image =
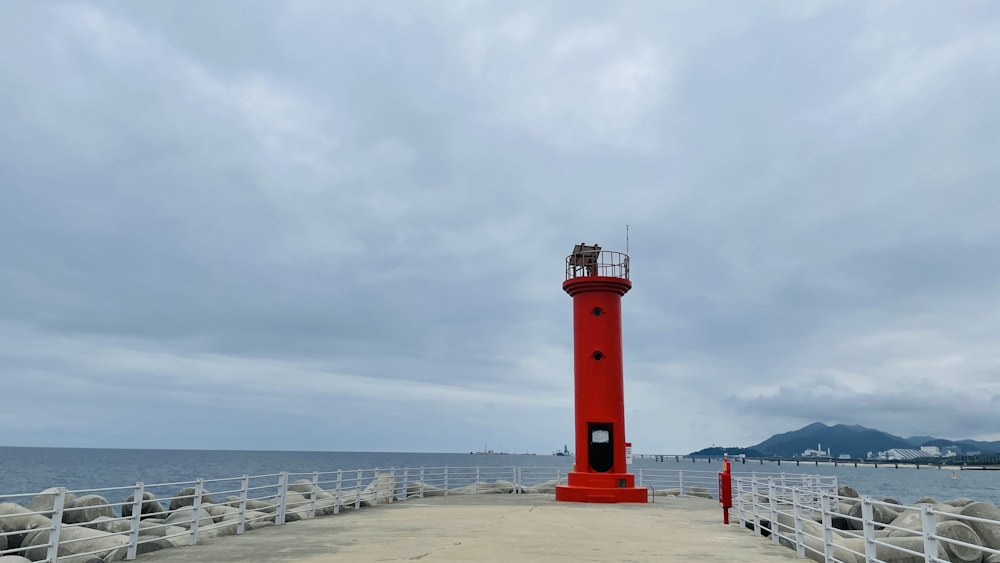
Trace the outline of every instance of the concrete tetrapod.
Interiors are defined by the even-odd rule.
[[[72,526],[66,526],[60,529],[58,555],[60,563],[86,563],[95,558],[107,561],[112,561],[124,557],[128,541],[126,537],[111,534],[88,528]],[[22,548],[27,548],[24,555],[34,561],[46,560],[50,535],[50,529],[38,529],[25,536]],[[78,554],[96,552],[87,556]]]
[[[109,533],[129,533],[132,524],[127,520],[112,518],[105,516],[101,516],[91,521],[81,524],[85,527]]]
[[[52,487],[42,491],[29,502],[26,507],[29,511],[42,513],[46,516],[51,517],[54,505],[55,499],[59,490],[58,488]],[[66,492],[64,498],[64,510],[73,507],[76,501],[75,495],[70,492]]]
[[[419,497],[422,493],[424,497],[444,496],[444,492],[443,489],[430,484],[419,481],[412,481],[407,486],[407,497],[410,498]],[[554,493],[554,483],[552,486],[552,490]]]
[[[396,488],[396,483],[391,474],[387,473],[379,473],[369,485],[365,487],[361,493],[362,505],[369,506],[373,506],[377,504],[385,504],[391,502]]]
[[[922,531],[922,517],[920,511],[904,511],[888,524],[893,528],[903,528],[917,532]],[[890,537],[905,537],[915,535],[902,530],[890,529],[887,535]],[[936,511],[943,512],[954,513],[957,509],[949,505],[937,504],[933,506]],[[937,524],[948,521],[954,520],[954,517],[945,514],[935,513],[934,517]]]
[[[872,505],[874,521],[880,524],[886,524],[890,523],[898,517],[899,513],[886,505],[873,503]],[[848,523],[851,528],[855,530],[861,530],[863,526],[861,520],[863,503],[859,502],[852,505],[848,513],[853,518],[848,519]],[[876,526],[876,529],[882,529],[882,526]]]
[[[802,523],[803,543],[806,547],[805,556],[810,559],[821,562],[825,561],[824,552],[825,548],[824,541],[824,530],[821,524],[805,518]],[[793,515],[783,511],[778,513],[778,527],[771,532],[778,531],[781,536],[788,536],[779,538],[780,544],[795,550],[794,536],[795,520]],[[844,563],[857,563],[861,561],[852,553],[847,550],[849,546],[846,539],[835,532],[832,537],[833,549],[833,554],[836,559]]]
[[[878,539],[876,545],[876,557],[881,561],[888,563],[924,563],[926,558],[922,555],[914,555],[902,550],[904,549],[923,554],[924,550],[923,539],[919,537],[886,537]],[[843,542],[845,546],[858,553],[865,554],[865,540],[861,538],[847,538]],[[946,558],[946,552],[943,546],[939,545],[937,557]],[[863,562],[865,557],[857,557],[856,561]]]
[[[965,522],[975,531],[984,544],[992,549],[1000,550],[1000,524],[994,524],[972,521]],[[995,522],[1000,522],[1000,508],[990,503],[979,502],[969,504],[962,508],[961,515],[970,517],[986,519]]]
[[[286,505],[285,518],[285,522],[289,523],[307,518],[310,510],[311,501],[301,494],[294,492],[287,492],[285,499]],[[276,504],[279,501],[275,499]]]
[[[313,485],[311,481],[304,479],[300,479],[288,485],[288,491],[296,492],[303,495],[305,497],[311,499],[313,489]],[[317,487],[317,491],[323,490]]]
[[[142,518],[153,516],[157,516],[164,512],[163,507],[153,494],[144,490],[142,497],[140,513]],[[121,513],[124,518],[132,515],[135,497],[134,493],[127,497],[126,501],[121,507]]]
[[[196,491],[194,487],[187,487],[180,490],[175,497],[171,499],[169,506],[169,510],[172,511],[184,506],[192,506],[194,503],[194,496]],[[201,504],[211,504],[214,502],[209,492],[203,489],[201,500]]]
[[[21,547],[26,536],[33,530],[52,527],[52,520],[39,514],[35,514],[30,510],[14,502],[0,503],[0,533],[14,533],[6,536],[7,548],[17,548]]]
[[[99,517],[115,518],[114,510],[105,498],[99,495],[93,494],[82,496],[76,499],[72,508],[64,509],[62,521],[68,524],[91,522]]]
[[[942,538],[953,539],[968,544],[982,546],[982,541],[973,529],[964,523],[956,520],[943,522],[937,525],[937,535]],[[939,543],[943,546],[948,556],[949,561],[963,563],[979,563],[983,557],[983,552],[977,548],[952,543],[943,539],[939,539]]]
[[[192,506],[183,506],[175,510],[171,511],[164,521],[164,523],[189,529],[191,528],[194,515],[194,510]],[[198,517],[198,524],[199,528],[206,527],[214,523],[210,513],[203,508],[199,508]]]

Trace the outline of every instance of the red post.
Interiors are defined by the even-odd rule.
[[[568,474],[568,484],[556,487],[556,499],[561,501],[584,502],[647,502],[647,489],[635,487],[634,475],[627,472],[624,418],[623,367],[621,328],[621,297],[632,288],[628,275],[628,257],[624,253],[601,251],[598,245],[590,246],[580,244],[567,259],[567,277],[562,288],[573,298],[574,340],[575,438],[576,463],[574,471]]]
[[[723,512],[723,524],[729,525],[729,509],[732,505],[731,465],[727,455],[724,455],[722,471],[718,474],[719,486],[719,499]]]

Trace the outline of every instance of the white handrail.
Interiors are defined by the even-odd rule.
[[[84,524],[63,524],[63,516],[69,513],[68,523],[85,517],[95,505],[75,506],[76,493],[88,497],[88,503],[96,503],[94,491],[130,491],[132,498],[96,507],[105,513],[119,507],[122,517],[104,520],[120,531],[107,533],[120,538],[114,545],[127,549],[124,559],[135,559],[140,544],[152,541],[142,530],[157,528],[160,540],[197,544],[203,537],[225,533],[242,534],[264,520],[278,525],[300,519],[340,513],[347,497],[347,508],[360,509],[372,490],[371,506],[377,505],[383,496],[390,502],[431,495],[468,494],[494,492],[522,493],[565,482],[566,472],[560,467],[477,466],[465,467],[444,466],[379,470],[359,468],[345,475],[344,470],[304,473],[280,473],[193,481],[71,491],[61,487],[44,493],[46,507],[36,512],[18,512],[45,518],[49,523],[47,543],[41,546],[49,561],[57,563],[60,550],[64,550],[63,558],[84,555],[73,547],[82,541],[68,531]],[[905,507],[864,497],[850,498],[839,495],[837,478],[804,474],[733,473],[734,501],[738,524],[795,549],[797,555],[834,562],[859,557],[876,563],[886,550],[925,557],[927,561],[944,561],[936,555],[960,549],[979,550],[985,557],[1000,552],[995,546],[977,546],[965,537],[939,530],[939,518],[948,518],[969,526],[1000,526],[1000,522],[969,514],[958,514],[928,505]],[[717,474],[710,471],[644,469],[639,470],[639,482],[662,494],[717,497]],[[145,518],[169,518],[178,504],[190,507],[190,519],[185,513],[183,534],[165,532],[171,521],[153,526],[139,525]],[[912,515],[917,520],[908,524],[892,524],[882,521],[895,512]],[[302,483],[290,485],[289,475],[311,476],[307,490]],[[179,485],[185,494],[155,496],[157,492]],[[10,494],[3,497],[28,504],[32,494]],[[211,497],[205,483],[213,483],[214,494],[237,493],[225,499]],[[310,493],[308,503],[289,493],[289,488]],[[29,547],[0,550],[0,555],[24,553]],[[858,511],[848,515],[840,506],[858,505]],[[218,524],[201,516],[208,509]],[[106,550],[99,549],[92,554],[103,558]],[[158,506],[171,502],[170,511]],[[845,524],[858,530],[840,530]],[[228,525],[221,514],[228,511]],[[23,533],[16,530],[3,535]]]
[[[985,525],[985,530],[1000,530],[1000,521],[938,508],[932,505],[901,506],[893,502],[879,501],[867,496],[856,498],[840,496],[837,481],[815,476],[801,480],[787,478],[777,481],[771,475],[765,479],[755,474],[749,477],[734,477],[735,508],[738,512],[737,525],[748,528],[758,535],[770,535],[771,541],[786,545],[796,550],[796,555],[833,563],[858,560],[874,563],[895,560],[902,556],[918,557],[930,563],[950,561],[955,550],[970,550],[984,559],[992,555],[1000,555],[1000,545],[985,545],[987,538],[978,536],[972,527]],[[840,506],[852,506],[851,514],[841,513]],[[963,562],[968,556],[968,551],[961,555]],[[948,558],[940,558],[938,553],[946,553]]]

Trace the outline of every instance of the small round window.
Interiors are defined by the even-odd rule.
[[[595,307],[592,311],[593,316],[600,316],[603,314],[603,310],[599,307]]]
[[[593,352],[592,357],[596,360],[600,360],[605,356],[602,352],[598,350]]]

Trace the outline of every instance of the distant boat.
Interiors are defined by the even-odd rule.
[[[484,443],[484,447],[482,451],[476,451],[470,452],[470,454],[475,455],[493,455],[497,454],[491,449],[487,449],[487,445],[488,444]]]
[[[571,456],[572,454],[568,449],[568,447],[565,443],[562,451],[557,451],[552,455],[561,456]]]

